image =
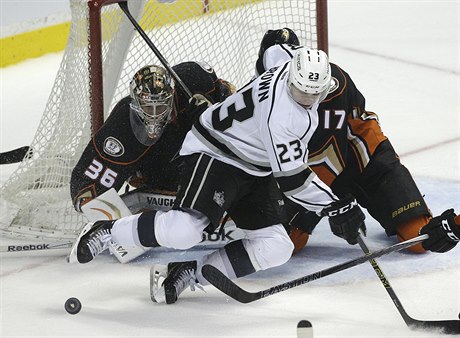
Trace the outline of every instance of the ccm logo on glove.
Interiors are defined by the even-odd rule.
[[[446,233],[448,237],[454,241],[458,242],[459,240],[459,239],[454,233],[450,227],[448,222],[449,221],[445,219],[443,220],[442,221],[442,226],[445,231],[446,229]]]
[[[354,207],[359,205],[358,204],[356,200],[353,200],[347,205],[341,207],[335,210],[325,211],[326,215],[329,217],[333,217],[339,215],[345,214],[346,213]]]

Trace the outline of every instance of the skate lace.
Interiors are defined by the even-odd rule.
[[[90,251],[94,258],[96,256],[108,248],[110,242],[111,236],[110,230],[106,229],[102,229],[98,231],[88,240],[88,241],[87,245]]]
[[[204,289],[201,285],[197,283],[194,269],[183,270],[179,275],[179,277],[174,284],[174,286],[176,290],[176,294],[179,295],[185,288],[190,287],[191,291],[195,291],[195,287],[199,288],[200,290],[204,291]]]

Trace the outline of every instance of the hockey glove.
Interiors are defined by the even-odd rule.
[[[203,112],[208,108],[208,104],[207,102],[203,102],[197,106],[191,106],[191,108],[187,114],[193,123],[198,120],[198,119]]]
[[[201,105],[205,103],[208,107],[213,104],[203,95],[201,94],[194,94],[190,100],[189,99],[190,109],[195,109],[193,108],[198,107]]]
[[[332,203],[323,209],[322,214],[324,216],[328,216],[331,230],[335,235],[346,240],[351,245],[357,244],[357,240],[359,235],[359,229],[362,229],[365,233],[366,229],[364,222],[365,217],[355,198],[351,195],[347,195],[342,199]]]
[[[427,225],[420,229],[420,234],[428,234],[429,238],[422,242],[423,249],[441,253],[446,252],[454,248],[459,241],[460,235],[460,226],[456,224],[454,219],[456,216],[453,209],[448,209],[439,216],[432,218]]]

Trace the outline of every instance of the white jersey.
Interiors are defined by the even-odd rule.
[[[287,83],[289,62],[279,67],[270,69],[221,103],[209,107],[200,117],[184,140],[180,154],[205,153],[216,159],[239,168],[252,175],[265,176],[273,173],[283,193],[295,202],[310,210],[318,212],[337,199],[328,186],[315,175],[308,166],[308,143],[318,125],[317,103],[307,110],[295,102],[290,96]]]

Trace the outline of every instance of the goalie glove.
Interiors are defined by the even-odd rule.
[[[357,244],[357,240],[359,235],[359,229],[362,229],[365,234],[366,228],[364,222],[365,216],[354,197],[350,195],[346,195],[343,199],[332,203],[323,209],[322,214],[324,216],[328,216],[331,229],[334,235],[344,239],[350,244]]]
[[[204,95],[200,94],[197,93],[192,96],[189,101],[190,107],[190,109],[194,109],[194,108],[199,106],[203,104],[205,104],[209,107],[211,105],[212,105],[211,101],[207,99]]]
[[[455,221],[456,216],[453,209],[448,209],[439,216],[433,218],[420,230],[420,234],[428,234],[429,238],[423,241],[422,245],[425,250],[441,253],[446,252],[454,248],[460,240],[460,226]]]
[[[299,47],[300,43],[298,37],[292,29],[285,27],[285,28],[274,30],[267,30],[262,39],[260,46],[258,57],[262,59],[264,54],[267,49],[274,45],[279,44],[291,44]]]
[[[194,106],[196,105],[191,106],[191,107],[188,113],[187,113],[192,123],[193,123],[198,120],[198,119],[203,112],[209,107],[207,102],[202,102],[201,104]]]

